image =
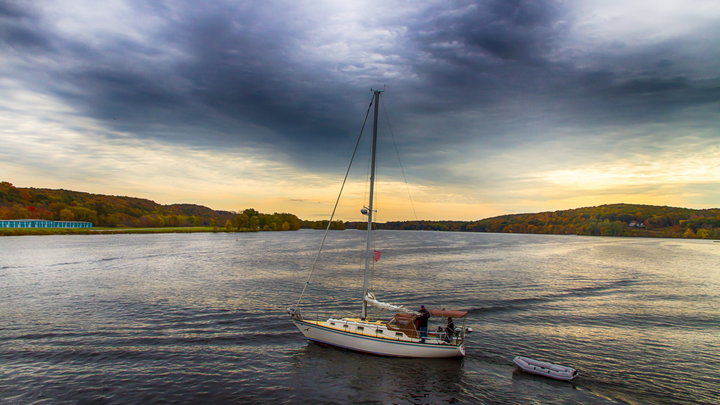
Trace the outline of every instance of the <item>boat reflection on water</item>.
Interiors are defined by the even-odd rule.
[[[361,390],[364,398],[373,398],[373,402],[390,403],[399,401],[398,394],[402,393],[403,400],[409,403],[453,403],[460,400],[461,387],[465,378],[464,361],[463,357],[440,359],[415,359],[371,356],[332,346],[311,343],[298,350],[290,359],[297,379],[291,382],[298,389],[298,399],[305,393],[312,395],[314,402],[350,403],[359,401],[351,393]],[[318,399],[318,390],[309,385],[319,384],[326,388]]]

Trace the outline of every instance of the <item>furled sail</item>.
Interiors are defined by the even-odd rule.
[[[369,304],[373,305],[375,307],[386,310],[391,311],[401,312],[410,314],[419,315],[419,313],[404,307],[382,302],[376,299],[373,293],[368,292],[365,297],[365,301]]]

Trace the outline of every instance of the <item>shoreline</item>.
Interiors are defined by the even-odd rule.
[[[236,233],[259,232],[289,232],[297,230],[282,231],[268,230],[251,230],[247,229],[237,230],[226,230],[225,228],[211,227],[171,227],[149,228],[105,228],[99,227],[97,228],[0,228],[0,237],[7,236],[36,236],[59,235],[93,235],[116,234],[141,234],[164,233]],[[607,235],[603,236],[566,234],[540,233],[500,232],[460,232],[463,233],[486,233],[507,234],[548,235],[571,236],[608,237],[625,238],[680,239],[706,240],[716,242],[720,242],[720,240],[709,238],[704,238],[663,235],[619,235],[615,236]],[[455,231],[441,231],[437,230],[436,232],[457,232]]]
[[[74,228],[0,228],[0,236],[22,236],[45,235],[86,235],[109,234],[140,234],[163,233],[234,233],[257,232],[284,232],[284,231],[244,230],[226,230],[225,228],[209,227],[164,227],[160,228]]]

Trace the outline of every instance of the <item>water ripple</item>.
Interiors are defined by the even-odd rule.
[[[461,360],[390,359],[325,348],[305,341],[289,320],[284,310],[295,302],[322,233],[310,231],[284,233],[123,235],[0,238],[0,251],[13,252],[2,265],[3,288],[0,299],[0,403],[298,403],[351,403],[361,396],[371,403],[712,403],[720,394],[717,387],[720,370],[709,365],[720,364],[720,275],[716,267],[720,254],[697,241],[673,240],[671,250],[667,241],[526,235],[413,232],[379,232],[375,243],[386,246],[374,270],[373,289],[382,300],[411,307],[426,306],[469,310],[465,323],[476,331],[468,336],[468,356]],[[358,312],[362,268],[355,250],[362,238],[361,231],[336,232],[300,307],[307,318],[354,315]],[[572,385],[517,373],[511,360],[514,355],[526,355],[580,368],[582,376]]]

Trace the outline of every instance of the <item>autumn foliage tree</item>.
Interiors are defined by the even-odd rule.
[[[239,213],[214,210],[203,206],[191,204],[182,204],[162,205],[150,200],[131,197],[114,196],[94,194],[64,190],[25,188],[18,188],[7,182],[0,182],[0,219],[43,219],[63,221],[83,221],[92,222],[95,226],[110,227],[175,227],[214,226],[227,230],[295,230],[300,228],[300,221],[295,215],[287,213],[264,214],[252,208],[247,209]]]

